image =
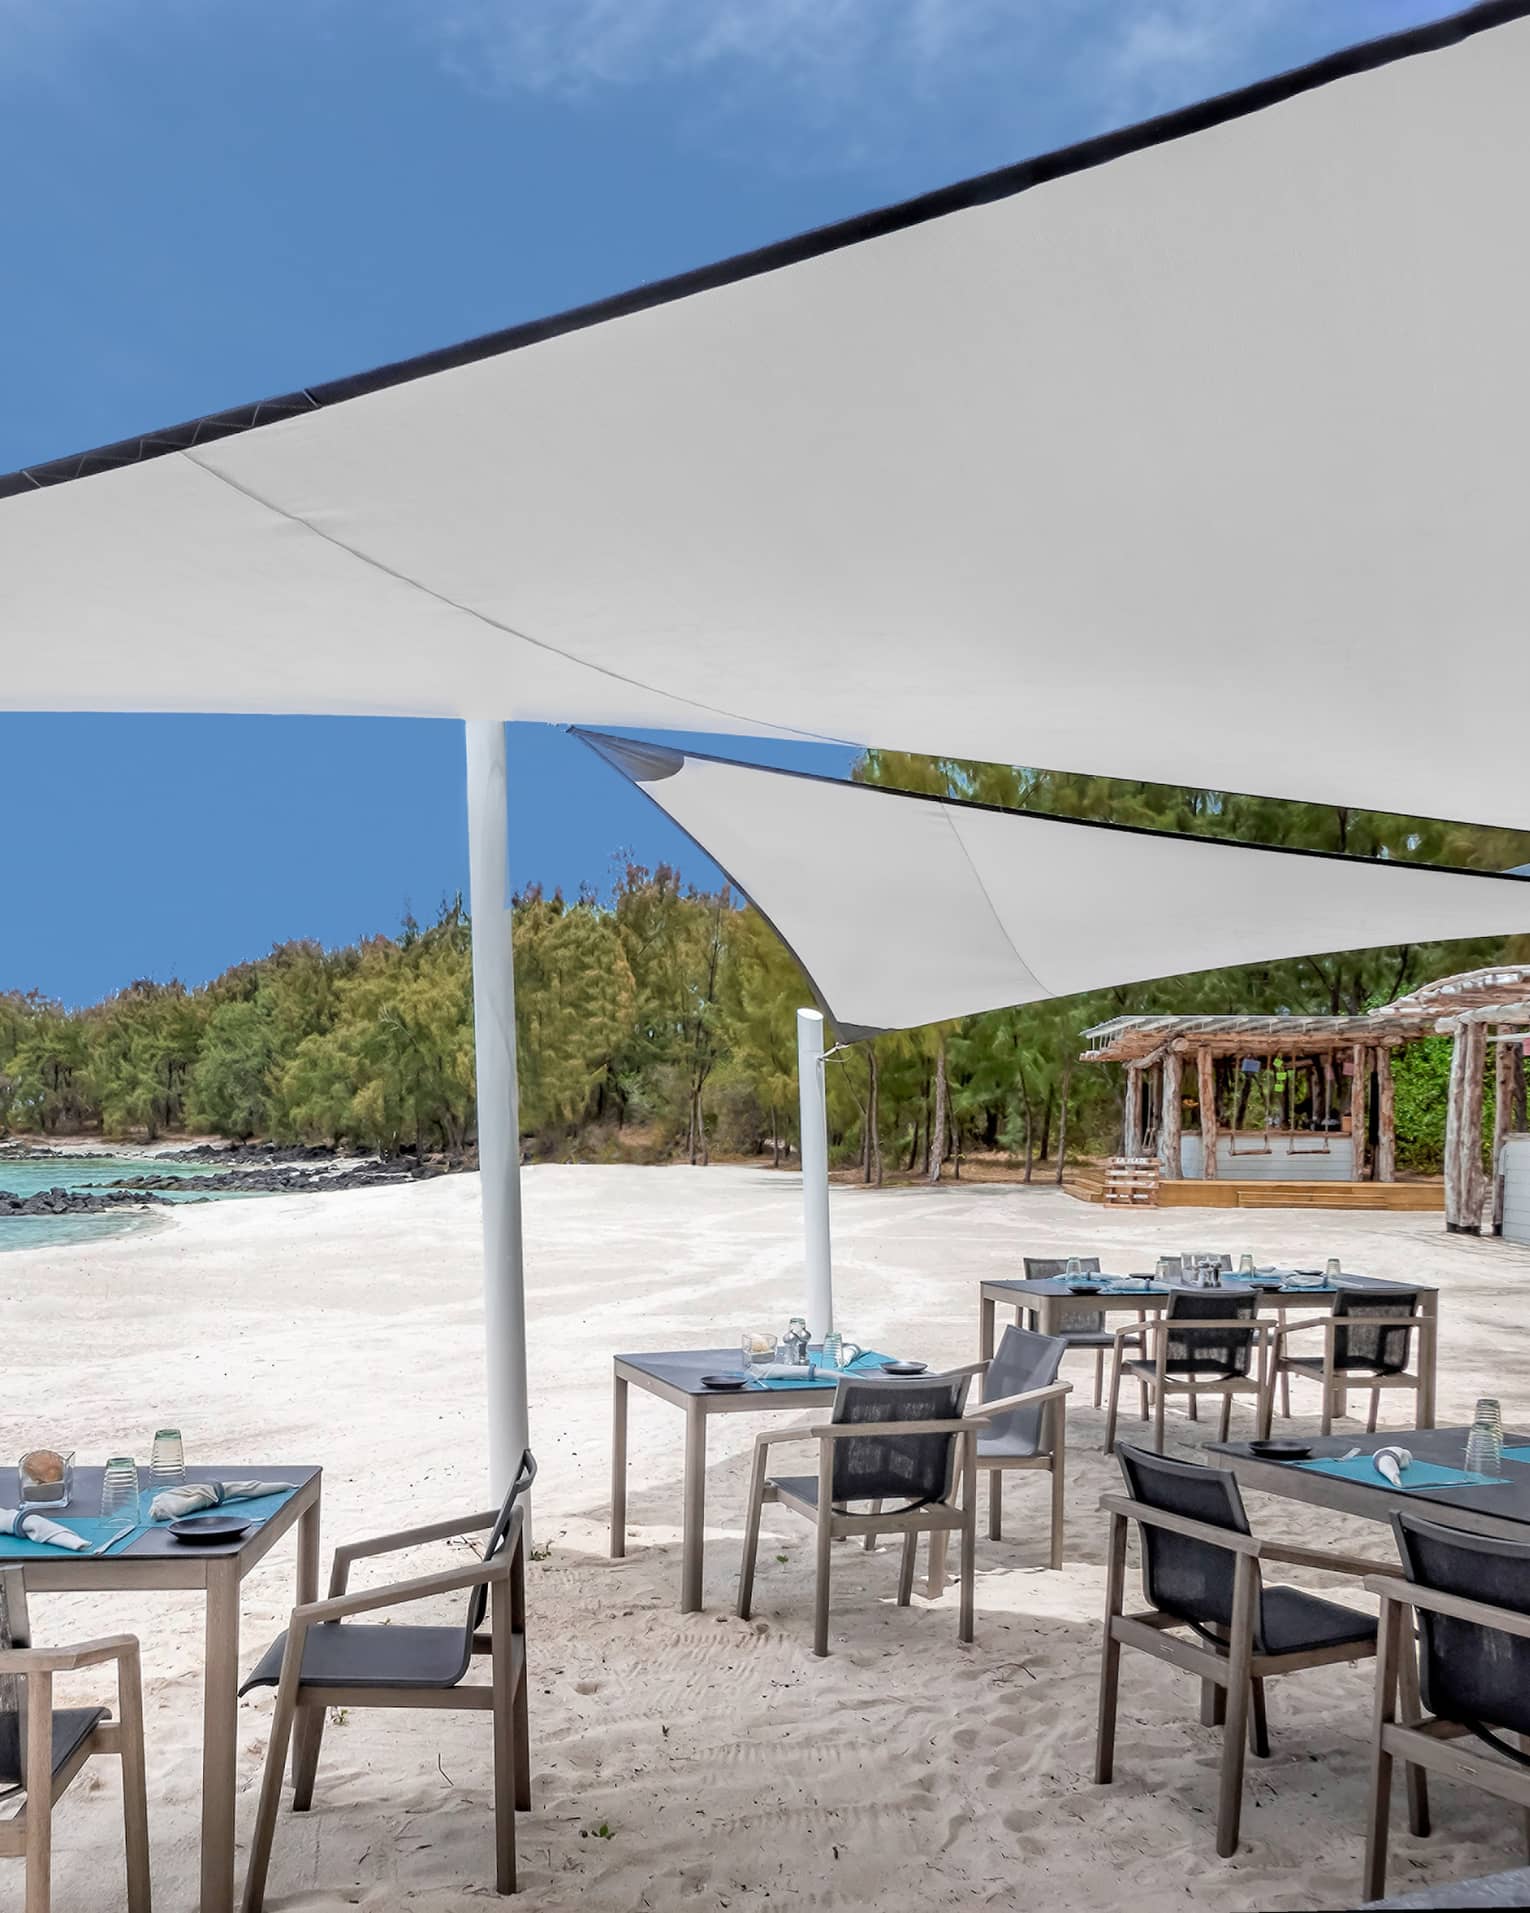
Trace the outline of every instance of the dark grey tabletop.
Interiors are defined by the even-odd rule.
[[[1504,1483],[1480,1486],[1452,1485],[1398,1492],[1378,1474],[1374,1482],[1329,1476],[1254,1455],[1249,1443],[1211,1443],[1209,1452],[1238,1464],[1256,1463],[1260,1471],[1259,1487],[1279,1492],[1277,1473],[1294,1475],[1301,1483],[1305,1498],[1331,1498],[1333,1503],[1384,1521],[1393,1507],[1452,1509],[1487,1514],[1509,1522],[1530,1524],[1530,1463],[1503,1461]],[[1459,1427],[1425,1430],[1394,1429],[1382,1434],[1310,1439],[1311,1458],[1342,1457],[1355,1450],[1368,1455],[1385,1446],[1402,1446],[1417,1460],[1463,1469],[1468,1429]],[[1505,1433],[1505,1447],[1530,1446],[1530,1436]]]
[[[57,1552],[58,1561],[70,1565],[164,1556],[183,1558],[190,1553],[213,1558],[236,1556],[257,1538],[259,1527],[236,1541],[190,1546],[174,1538],[165,1527],[153,1526],[109,1555]],[[320,1467],[267,1463],[233,1463],[185,1470],[189,1484],[245,1480],[288,1483],[295,1488],[306,1486],[323,1472]],[[73,1473],[73,1492],[70,1506],[63,1510],[38,1510],[52,1518],[93,1517],[99,1514],[103,1467],[76,1466]],[[0,1468],[0,1506],[11,1508],[18,1506],[19,1486],[18,1471],[13,1467]],[[139,1468],[143,1512],[146,1518],[151,1485],[148,1469]],[[238,1515],[240,1503],[234,1502],[217,1511]]]
[[[1386,1293],[1437,1293],[1435,1286],[1421,1283],[1402,1283],[1345,1272],[1332,1284],[1305,1286],[1292,1280],[1244,1282],[1236,1274],[1224,1275],[1219,1292],[1245,1292],[1252,1287],[1261,1293],[1291,1297],[1320,1296],[1344,1289]],[[1019,1296],[1068,1295],[1074,1292],[1071,1278],[1056,1277],[1035,1279],[1011,1278],[984,1280],[983,1287],[1011,1292]],[[1101,1274],[1096,1278],[1086,1275],[1077,1279],[1086,1282],[1095,1279],[1105,1284],[1132,1284],[1133,1291],[1148,1294],[1162,1294],[1181,1287],[1199,1295],[1207,1291],[1173,1279],[1160,1281],[1144,1272],[1134,1275]],[[1289,1278],[1292,1271],[1273,1271]]]
[[[688,1394],[708,1395],[713,1392],[703,1387],[700,1378],[705,1373],[741,1373],[741,1349],[736,1343],[732,1348],[631,1353],[618,1353],[613,1360]]]

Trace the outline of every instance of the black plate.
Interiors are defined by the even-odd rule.
[[[196,1545],[212,1545],[240,1540],[255,1525],[251,1520],[224,1514],[207,1514],[182,1518],[169,1524],[168,1532],[180,1542]]]
[[[928,1364],[923,1362],[897,1361],[889,1361],[882,1364],[883,1372],[891,1376],[900,1377],[910,1377],[924,1374],[928,1368]]]
[[[1263,1440],[1249,1443],[1250,1452],[1257,1457],[1265,1459],[1294,1461],[1309,1458],[1312,1452],[1310,1444],[1288,1439]]]
[[[741,1372],[730,1371],[710,1374],[700,1377],[701,1384],[706,1388],[718,1391],[740,1390],[749,1386],[752,1379]]]
[[[1102,1292],[1102,1285],[1096,1283],[1092,1284],[1084,1283],[1068,1283],[1070,1293],[1077,1295],[1095,1295]]]

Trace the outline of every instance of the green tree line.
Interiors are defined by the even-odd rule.
[[[289,942],[196,988],[141,981],[90,1007],[69,1011],[37,992],[0,994],[0,1128],[14,1132],[159,1137],[184,1131],[463,1155],[475,1139],[470,924],[458,898],[431,922],[334,949]],[[513,905],[523,1137],[533,1154],[707,1161],[716,1156],[784,1159],[795,1147],[795,1010],[812,999],[800,969],[758,914],[731,893],[687,887],[673,869],[626,865],[604,896],[522,893]],[[1162,980],[886,1036],[839,1051],[827,1069],[832,1152],[874,1182],[893,1174],[955,1173],[975,1153],[1004,1151],[1029,1175],[1044,1161],[1059,1176],[1064,1155],[1111,1151],[1119,1133],[1122,1085],[1117,1069],[1078,1064],[1083,1029],[1116,1014],[1144,1011],[1360,1012],[1438,975],[1526,955],[1523,939],[1385,948]],[[1022,809],[1371,856],[1499,870],[1530,860],[1530,836],[1211,792],[869,752],[855,771],[865,781]],[[1443,1123],[1443,1072],[1425,1048],[1399,1087],[1399,1145],[1405,1164],[1434,1167]],[[1218,908],[1211,895],[1172,900],[1187,911]]]

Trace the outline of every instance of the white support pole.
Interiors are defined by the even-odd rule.
[[[832,1264],[831,1259],[823,1016],[814,1009],[799,1009],[797,1016],[800,1136],[804,1215],[804,1255],[806,1279],[806,1316],[810,1336],[817,1342],[833,1328]]]
[[[491,1496],[498,1501],[506,1493],[529,1437],[512,924],[508,892],[506,752],[503,722],[469,720],[465,723],[479,1165],[484,1249],[484,1285]]]

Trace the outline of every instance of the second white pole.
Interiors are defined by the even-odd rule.
[[[810,1336],[818,1342],[833,1328],[833,1303],[828,1168],[823,1015],[814,1009],[799,1009],[797,1016],[800,1134],[804,1219],[804,1260],[806,1280],[806,1318]]]

